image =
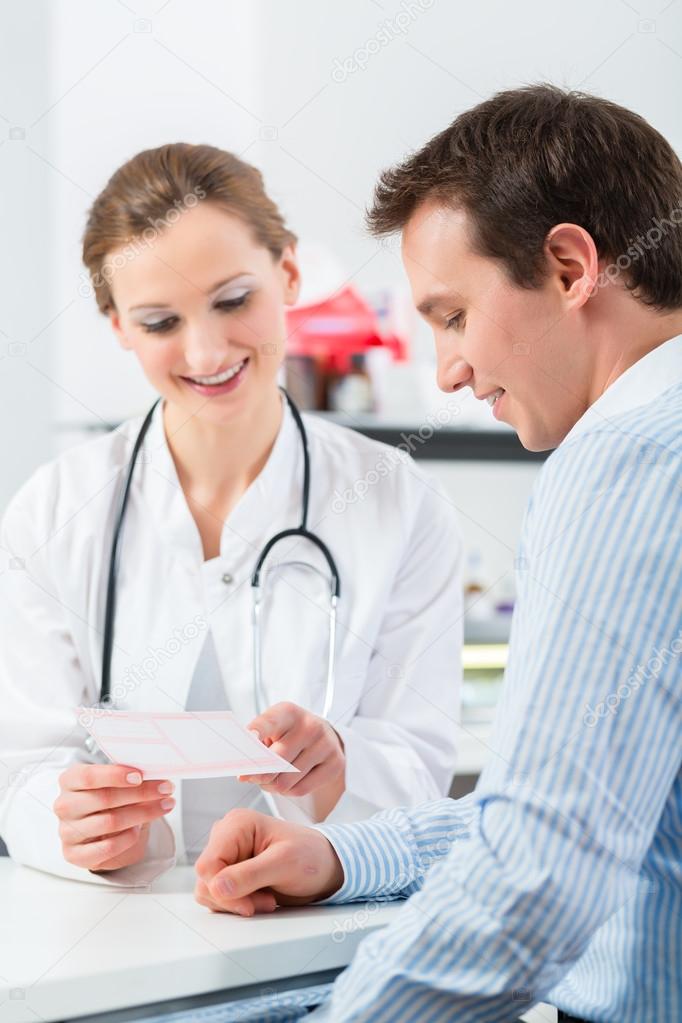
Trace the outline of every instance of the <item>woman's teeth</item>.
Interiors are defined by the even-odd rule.
[[[226,382],[238,373],[244,366],[248,360],[244,359],[239,363],[231,367],[222,373],[210,376],[205,376],[187,377],[187,379],[204,386],[215,385],[221,384]]]
[[[497,390],[486,398],[487,403],[492,407],[498,399],[504,392],[503,388],[498,388]]]

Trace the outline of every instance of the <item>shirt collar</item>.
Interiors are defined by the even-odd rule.
[[[563,440],[563,444],[590,429],[601,426],[620,414],[650,403],[675,384],[682,382],[682,335],[665,342],[648,353],[622,373],[586,411],[575,424]]]
[[[298,431],[287,402],[282,398],[284,405],[281,425],[266,464],[242,496],[224,523],[221,538],[221,555],[242,548],[260,550],[265,533],[289,526],[298,526],[300,521],[301,487],[295,485],[302,472],[302,454]],[[155,408],[134,475],[135,489],[152,513],[160,530],[175,544],[186,548],[191,545],[193,557],[203,560],[200,536],[184,495],[168,444],[163,422],[163,398]],[[130,437],[132,443],[137,435],[137,428]]]

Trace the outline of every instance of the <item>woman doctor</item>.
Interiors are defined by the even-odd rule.
[[[303,495],[303,447],[293,412],[276,383],[285,343],[285,306],[295,303],[300,288],[294,236],[265,192],[259,172],[230,153],[204,145],[174,144],[139,153],[116,172],[91,208],[82,249],[99,307],[160,396],[133,471],[119,550],[110,691],[116,708],[147,711],[231,709],[301,773],[159,783],[90,753],[73,710],[99,700],[106,584],[117,503],[143,416],[61,455],[35,472],[11,502],[3,520],[0,625],[1,760],[7,779],[0,795],[0,831],[16,861],[66,876],[110,883],[145,883],[179,859],[191,862],[202,852],[212,824],[234,806],[251,806],[297,820],[353,820],[394,805],[417,803],[445,795],[454,770],[461,634],[460,545],[451,507],[411,462],[384,446],[314,416],[302,417],[310,451],[309,527],[332,552],[340,577],[333,702],[325,718],[331,572],[320,548],[293,535],[266,559],[259,646],[265,701],[255,702],[251,578],[258,556],[274,533],[300,524]]]

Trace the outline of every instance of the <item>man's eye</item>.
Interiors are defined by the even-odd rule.
[[[460,312],[455,315],[446,321],[445,329],[459,329],[462,325],[464,316],[464,312]]]
[[[236,308],[243,306],[247,301],[250,296],[250,291],[232,299],[226,299],[216,302],[215,308],[225,311],[229,311]]]
[[[157,332],[161,333],[169,331],[178,322],[177,317],[173,316],[155,322],[140,324],[146,332],[151,333]]]

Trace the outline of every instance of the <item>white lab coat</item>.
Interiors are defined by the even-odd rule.
[[[329,718],[345,744],[347,789],[328,820],[350,821],[394,805],[414,805],[446,794],[454,769],[461,666],[461,543],[452,506],[409,458],[399,462],[392,449],[309,414],[305,418],[311,455],[310,527],[331,547],[340,571],[335,698]],[[4,515],[0,538],[0,833],[16,861],[63,876],[101,883],[144,884],[183,857],[180,794],[174,811],[151,827],[148,853],[143,863],[100,876],[65,862],[53,807],[60,773],[75,761],[94,762],[72,708],[96,702],[99,692],[105,588],[116,497],[142,420],[139,416],[113,432],[73,448],[38,469],[16,495]],[[111,688],[119,709],[169,711],[185,708],[192,675],[209,628],[214,641],[231,708],[245,724],[257,713],[254,696],[250,577],[259,551],[275,532],[300,522],[303,459],[299,434],[288,408],[267,464],[224,522],[219,556],[204,562],[200,537],[184,497],[166,439],[158,405],[133,477],[121,548]],[[310,585],[310,575],[291,565],[271,590],[264,621],[263,654],[268,704],[288,699],[320,714],[325,692],[329,584]],[[289,819],[306,820],[304,799],[273,797],[270,811]],[[296,540],[274,560],[302,559],[327,571],[315,548]]]

